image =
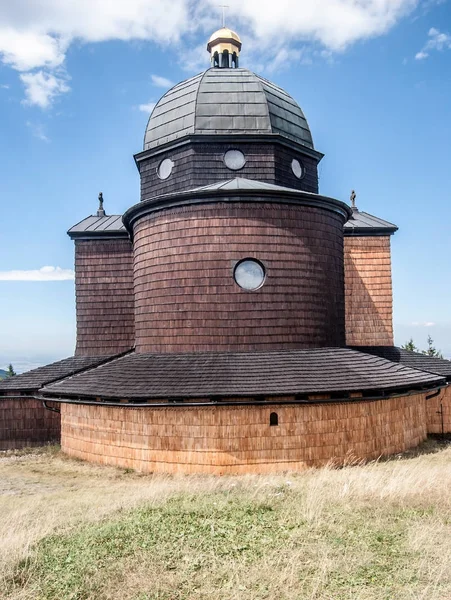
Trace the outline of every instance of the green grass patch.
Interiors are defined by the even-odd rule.
[[[409,546],[409,529],[435,519],[433,510],[395,509],[387,507],[330,505],[323,509],[320,519],[308,517],[302,509],[304,498],[301,490],[295,492],[282,488],[273,488],[255,498],[245,490],[176,496],[157,505],[117,514],[111,519],[45,538],[36,546],[31,556],[19,564],[14,577],[7,582],[7,599],[21,589],[35,600],[105,600],[112,598],[136,600],[249,599],[293,599],[314,598],[339,600],[356,599],[397,599],[414,597],[411,593],[425,575],[418,566],[421,552]]]

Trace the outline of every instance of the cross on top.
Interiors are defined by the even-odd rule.
[[[231,7],[227,6],[229,5],[219,5],[220,8],[222,8],[223,16],[223,25],[221,26],[225,27],[226,21],[226,10]]]

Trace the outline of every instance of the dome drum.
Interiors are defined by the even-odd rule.
[[[144,201],[162,194],[167,194],[212,184],[235,177],[241,177],[289,187],[295,189],[314,193],[318,193],[318,184],[317,159],[300,151],[294,146],[272,142],[252,141],[217,140],[211,142],[190,138],[186,143],[167,150],[139,158],[137,162],[141,178],[141,199]],[[235,170],[228,167],[225,160],[226,155],[229,150],[238,150],[244,155],[245,163],[243,167]],[[167,158],[174,164],[170,176],[163,180],[159,174],[160,166]],[[304,175],[300,178],[293,173],[292,160],[298,160],[302,165]]]

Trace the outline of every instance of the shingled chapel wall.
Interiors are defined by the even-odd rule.
[[[143,217],[134,225],[136,334],[136,352],[162,352],[235,351],[343,346],[345,342],[344,315],[343,220],[339,214],[322,208],[267,203],[256,199],[251,202],[219,202],[208,205],[177,208]],[[261,288],[251,292],[241,289],[234,280],[233,274],[235,265],[244,258],[258,259],[266,268],[266,282]]]
[[[356,401],[342,404],[187,407],[180,406],[165,408],[114,407],[68,404],[62,406],[62,450],[70,456],[96,463],[134,469],[143,472],[239,474],[297,470],[324,465],[332,461],[339,466],[355,460],[370,460],[404,451],[416,446],[426,438],[426,402],[424,393],[394,398],[372,401]],[[271,416],[277,414],[278,425],[271,426]]]
[[[390,236],[345,236],[344,243],[346,329],[346,341],[349,346],[393,346],[394,342],[392,317],[393,311],[393,301],[391,261]]]
[[[107,356],[129,350],[134,347],[134,307],[133,284],[133,248],[129,239],[114,239],[110,240],[75,240],[75,271],[77,334],[76,356]]]
[[[59,442],[60,438],[60,415],[44,408],[42,402],[31,398],[15,399],[0,398],[0,450],[17,449],[33,446],[41,446],[46,443]]]

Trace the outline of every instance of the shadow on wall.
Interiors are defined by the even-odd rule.
[[[392,303],[392,290],[390,258],[382,259],[373,259],[372,252],[367,252],[368,258],[356,258],[352,255],[355,249],[347,249],[348,240],[345,238],[345,296],[346,318],[346,342],[348,346],[393,346]]]

